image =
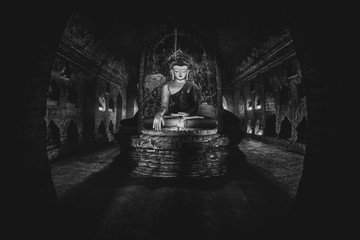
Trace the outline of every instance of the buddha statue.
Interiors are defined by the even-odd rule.
[[[218,123],[215,119],[202,115],[198,113],[200,99],[201,95],[198,86],[190,81],[188,79],[190,65],[184,61],[174,61],[170,66],[171,80],[164,83],[161,87],[161,99],[160,106],[153,117],[146,117],[142,119],[143,127],[139,135],[137,131],[138,124],[138,119],[141,115],[137,113],[133,118],[120,121],[121,126],[115,137],[119,143],[121,148],[121,153],[128,157],[131,161],[132,167],[132,174],[139,176],[170,178],[178,177],[205,178],[224,175],[227,172],[228,158],[232,153],[229,148],[230,145],[237,147],[239,141],[236,136],[231,139],[227,136],[218,132]],[[225,128],[228,133],[234,132],[233,126],[239,124],[239,120],[236,115],[224,110],[224,121],[230,124]]]
[[[217,127],[217,121],[211,118],[199,115],[197,112],[198,111],[200,95],[198,86],[188,80],[189,72],[190,71],[188,62],[182,61],[176,61],[170,64],[170,71],[172,78],[169,82],[163,85],[161,89],[161,105],[154,117],[144,119],[144,128],[159,131],[163,128],[195,128],[212,129]]]

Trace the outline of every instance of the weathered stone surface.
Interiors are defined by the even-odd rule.
[[[155,177],[194,177],[199,178],[224,175],[227,171],[227,159],[229,155],[229,138],[220,134],[200,135],[196,135],[196,131],[192,132],[191,135],[184,134],[184,132],[178,131],[168,134],[168,130],[163,131],[150,131],[157,133],[153,135],[143,133],[139,136],[133,136],[131,140],[131,146],[133,150],[133,156],[137,155],[136,157],[138,161],[136,166],[133,170],[133,174],[142,176]],[[164,134],[159,134],[159,132]]]
[[[229,144],[229,138],[216,134],[208,136],[201,136],[197,137],[193,136],[154,136],[143,134],[138,138],[132,138],[131,142],[131,146],[137,148],[147,149],[149,152],[155,149],[167,150],[176,149],[181,149],[188,148],[186,149],[197,148],[205,148],[221,146],[225,146]]]
[[[203,129],[185,128],[165,128],[160,131],[159,131],[144,129],[140,131],[144,134],[155,136],[200,136],[211,135],[216,134],[218,130],[217,128],[211,129]]]

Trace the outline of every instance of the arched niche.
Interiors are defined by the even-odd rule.
[[[255,99],[255,109],[258,110],[262,108],[262,99],[258,94]]]
[[[108,111],[110,112],[114,112],[115,110],[114,106],[114,102],[111,96],[109,100]]]
[[[270,114],[265,117],[265,121],[264,136],[271,137],[276,137],[276,115],[274,114]]]
[[[249,111],[253,110],[253,103],[251,98],[248,98],[247,101],[246,106],[246,110]]]
[[[98,137],[101,139],[107,139],[107,134],[105,125],[103,120],[102,120],[98,127]]]
[[[219,110],[221,107],[221,87],[215,56],[197,39],[193,36],[184,32],[170,30],[162,33],[152,39],[147,46],[144,52],[140,73],[139,86],[139,108],[140,122],[139,120],[140,129],[142,129],[142,117],[152,117],[160,107],[161,98],[160,93],[162,86],[172,79],[169,69],[170,63],[176,60],[184,60],[190,63],[190,71],[188,80],[197,85],[200,90],[201,95],[198,113],[205,116],[214,118],[219,121],[221,112]]]
[[[68,145],[71,145],[78,144],[79,137],[78,134],[78,130],[77,125],[74,120],[71,120],[67,128],[67,141]]]
[[[254,133],[256,135],[263,135],[263,127],[262,122],[258,119],[257,119],[255,124],[255,128]]]
[[[47,141],[48,145],[59,145],[60,143],[60,130],[56,123],[52,120],[51,120],[48,125],[47,130]]]
[[[282,120],[279,134],[279,138],[282,139],[287,140],[291,138],[292,127],[291,123],[287,117],[285,117],[283,121]]]
[[[104,112],[106,109],[106,100],[105,96],[101,95],[100,97],[99,95],[98,102],[98,110],[102,112]]]
[[[253,120],[249,119],[247,121],[247,127],[246,131],[248,134],[252,134],[253,132],[252,121]]]
[[[50,82],[47,94],[47,102],[49,105],[49,102],[53,102],[57,105],[60,99],[60,91],[61,93],[60,87],[56,80],[54,79],[53,78]]]
[[[67,80],[71,79],[72,72],[70,66],[69,62],[66,62],[63,66],[60,72],[60,77]]]

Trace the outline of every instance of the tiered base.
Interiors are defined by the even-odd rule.
[[[216,133],[218,129],[205,129],[201,130],[197,129],[164,129],[160,131],[143,130],[141,136],[132,136],[131,141],[131,145],[138,157],[138,162],[133,170],[133,174],[137,175],[153,177],[196,177],[200,178],[224,175],[227,171],[227,161],[229,153],[229,138],[225,136]]]

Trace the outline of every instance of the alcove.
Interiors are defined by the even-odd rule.
[[[107,135],[105,125],[103,120],[102,120],[99,125],[98,128],[98,137],[101,138],[107,138]]]
[[[60,99],[60,88],[56,80],[54,79],[53,78],[50,82],[49,87],[47,94],[47,95],[48,100],[57,101],[57,103]]]
[[[265,121],[264,136],[272,137],[276,137],[276,115],[274,114],[270,114],[265,117]]]
[[[68,145],[73,145],[78,144],[78,131],[77,124],[73,121],[75,120],[71,120],[67,128],[67,141]]]
[[[252,134],[253,132],[252,125],[252,121],[250,118],[247,122],[247,132],[248,134]]]
[[[48,139],[47,137],[48,143],[46,144],[51,145],[59,145],[60,143],[60,131],[59,127],[55,124],[53,120],[52,119],[49,123],[47,130],[48,130],[47,135],[48,133]]]
[[[114,112],[114,102],[112,98],[109,99],[108,111],[110,112]]]
[[[282,139],[289,140],[287,139],[291,138],[291,134],[292,128],[291,124],[287,117],[285,117],[281,123],[279,135],[279,138]]]

